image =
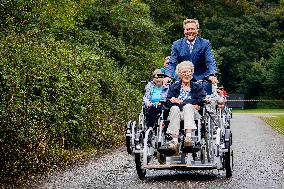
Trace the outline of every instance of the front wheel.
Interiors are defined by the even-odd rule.
[[[230,152],[230,148],[229,150],[228,148],[229,151],[228,152],[225,152],[225,157],[224,155],[225,160],[225,164],[226,176],[227,178],[232,176],[232,172],[233,160],[233,154],[234,153]]]
[[[230,140],[225,142],[225,148],[228,149],[228,152],[225,152],[224,156],[225,166],[226,173],[226,177],[230,177],[232,176],[233,162],[233,151],[231,149],[232,139],[232,135],[230,132],[230,138],[229,138]]]
[[[146,170],[143,165],[143,159],[140,153],[135,153],[135,156],[136,170],[139,178],[141,179],[145,178],[146,172]]]

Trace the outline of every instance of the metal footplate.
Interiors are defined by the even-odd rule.
[[[203,163],[200,161],[192,161],[190,158],[186,157],[186,163],[180,163],[182,162],[182,158],[179,156],[172,156],[170,157],[166,157],[166,159],[165,164],[161,164],[152,162],[153,163],[145,164],[144,167],[146,169],[169,169],[188,170],[201,169],[205,170],[216,169],[217,167],[217,165],[212,163],[207,162]]]
[[[209,164],[203,164],[200,162],[201,163],[189,164],[150,164],[144,165],[144,168],[147,169],[172,169],[189,170],[200,169],[205,170],[216,169],[217,167],[216,165],[208,163]]]

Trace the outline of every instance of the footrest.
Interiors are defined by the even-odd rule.
[[[169,149],[168,145],[165,145],[161,146],[158,150],[158,152],[167,156],[172,156],[177,152],[175,150]]]
[[[197,152],[201,149],[201,145],[199,144],[196,145],[188,147],[183,147],[182,151],[185,153],[193,153]]]

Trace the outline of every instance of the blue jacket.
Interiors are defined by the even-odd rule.
[[[191,98],[182,102],[184,103],[178,106],[182,106],[186,104],[191,104],[196,105],[194,104],[202,105],[202,103],[204,100],[206,96],[206,93],[203,87],[203,86],[198,83],[191,81],[190,85],[191,87],[191,92],[190,90]],[[168,108],[176,104],[171,103],[170,100],[173,97],[178,98],[179,94],[180,96],[181,82],[177,81],[179,82],[173,83],[175,84],[170,85],[167,95],[165,107],[166,106]]]
[[[146,107],[151,101],[151,100],[153,89],[155,86],[155,85],[154,81],[150,81],[150,83],[149,81],[145,88],[145,93],[143,98],[142,105]],[[161,102],[167,101],[166,100],[167,94],[168,88],[169,90],[168,86],[164,86],[161,93]]]
[[[176,79],[178,78],[178,77],[175,71],[172,73],[172,77]],[[164,75],[166,70],[163,66],[163,68],[160,68],[160,70]]]
[[[188,60],[192,62],[194,66],[194,72],[193,76],[195,80],[201,80],[208,76],[217,72],[217,68],[213,53],[211,51],[211,45],[209,41],[199,37],[196,37],[196,40],[194,44],[192,53],[190,53],[189,48],[187,41],[188,40],[184,37],[174,42],[172,46],[172,50],[170,60],[165,72],[166,75],[172,76],[173,72],[175,71],[176,67],[180,62]]]

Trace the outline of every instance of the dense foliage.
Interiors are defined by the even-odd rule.
[[[139,81],[149,79],[150,73],[156,68],[162,66],[163,57],[169,54],[172,42],[183,36],[182,27],[182,20],[188,17],[200,19],[201,36],[211,40],[218,62],[219,69],[222,74],[221,83],[231,92],[245,93],[248,98],[262,98],[283,99],[284,89],[283,67],[284,51],[284,24],[283,20],[284,2],[263,0],[254,1],[200,0],[187,1],[183,0],[62,0],[58,1],[48,0],[0,0],[0,7],[0,125],[0,180],[5,183],[21,176],[44,171],[67,164],[74,159],[80,159],[83,155],[123,143],[124,126],[128,120],[137,119],[137,114],[140,110],[143,85]]]
[[[0,180],[4,182],[11,178],[49,169],[64,165],[74,158],[79,158],[87,152],[95,152],[102,149],[110,148],[119,144],[123,143],[124,126],[128,120],[135,119],[140,106],[142,96],[140,80],[148,78],[151,70],[160,64],[159,43],[158,36],[159,30],[150,18],[149,9],[146,5],[128,2],[116,4],[112,4],[96,1],[34,1],[23,0],[2,2],[1,6],[0,75],[0,124],[0,151],[1,172]]]

